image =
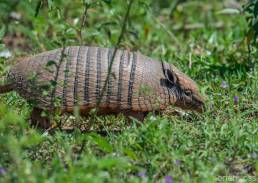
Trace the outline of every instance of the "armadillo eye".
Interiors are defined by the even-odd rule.
[[[184,91],[185,95],[190,96],[192,96],[192,91],[190,90],[186,90]]]

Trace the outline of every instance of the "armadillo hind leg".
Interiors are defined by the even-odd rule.
[[[125,115],[130,123],[132,119],[133,118],[134,118],[138,120],[139,121],[143,122],[146,117],[148,113],[149,112],[129,112],[125,114]]]
[[[50,120],[46,117],[42,117],[41,114],[43,111],[42,109],[34,107],[31,114],[30,121],[30,125],[34,127],[39,127],[45,129],[51,128],[50,127]]]
[[[139,112],[131,111],[133,112],[129,112],[125,114],[125,115],[130,123],[131,119],[132,121],[132,118],[134,118],[141,122],[143,122],[149,113],[150,112]],[[157,116],[162,114],[164,112],[162,111],[154,111],[153,110],[152,115]]]

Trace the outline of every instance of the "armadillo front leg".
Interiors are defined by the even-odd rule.
[[[42,117],[41,115],[43,111],[42,109],[34,107],[31,114],[30,121],[30,125],[32,126],[39,127],[44,129],[48,129],[50,126],[50,122],[48,118],[46,117]]]

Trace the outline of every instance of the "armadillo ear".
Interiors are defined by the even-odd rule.
[[[166,79],[171,83],[174,84],[176,83],[176,78],[173,74],[171,70],[167,69],[165,69],[165,73],[164,71]]]

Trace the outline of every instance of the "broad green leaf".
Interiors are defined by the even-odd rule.
[[[112,0],[101,0],[104,2],[108,4],[112,3]]]
[[[46,65],[48,67],[54,65],[56,65],[56,62],[52,60],[49,60]]]
[[[134,160],[138,159],[137,158],[136,154],[130,149],[126,148],[123,150],[126,155],[132,159]]]
[[[94,135],[91,135],[93,141],[104,151],[108,152],[112,152],[113,150],[112,146],[102,137],[96,134],[92,134]]]
[[[115,158],[107,157],[109,158],[104,158],[99,160],[97,164],[98,167],[102,169],[107,169],[117,166],[123,166],[127,164],[127,163],[126,159],[122,158],[113,157]]]

